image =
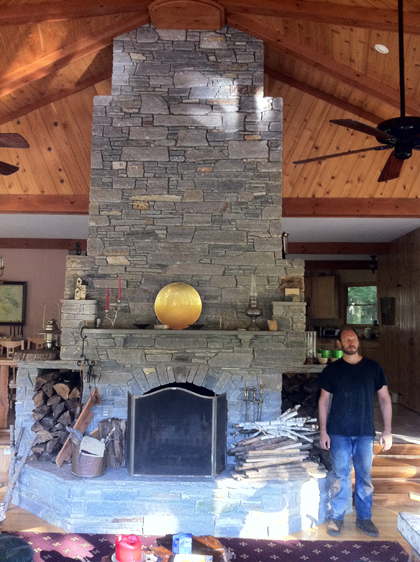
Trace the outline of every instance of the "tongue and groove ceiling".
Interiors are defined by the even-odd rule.
[[[225,23],[263,40],[265,47],[265,95],[284,98],[284,132],[283,189],[285,217],[420,217],[420,150],[405,162],[399,179],[378,183],[378,177],[389,152],[373,152],[297,166],[292,161],[378,145],[374,137],[330,124],[331,119],[353,118],[373,126],[386,119],[399,116],[399,94],[397,0],[202,0],[202,4],[189,0],[75,0],[43,2],[32,0],[0,0],[0,133],[18,132],[30,142],[29,150],[0,149],[0,160],[19,166],[21,170],[10,176],[0,176],[0,213],[87,214],[89,187],[92,102],[94,96],[111,94],[112,38],[152,21],[169,27],[174,13],[178,14],[177,27],[192,28],[194,14],[198,11],[206,25],[205,4],[219,7]],[[420,6],[417,0],[404,0],[406,98],[407,114],[420,116]],[[379,54],[374,47],[378,43],[388,46],[389,55]]]

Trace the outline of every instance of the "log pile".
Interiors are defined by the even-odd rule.
[[[326,469],[310,458],[314,441],[318,439],[317,419],[297,417],[300,405],[296,405],[293,409],[289,409],[275,420],[239,423],[234,425],[238,430],[237,434],[247,434],[248,436],[238,441],[228,453],[235,456],[235,470],[232,477],[239,480],[243,479],[264,480],[278,479],[287,480],[301,479],[307,477],[325,477]]]
[[[78,372],[59,370],[45,371],[37,377],[35,385],[33,398],[35,407],[31,416],[35,420],[30,430],[38,435],[29,460],[53,462],[69,436],[66,427],[73,425],[81,410],[81,396],[82,392],[80,376]]]

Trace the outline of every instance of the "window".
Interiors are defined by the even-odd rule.
[[[365,324],[372,325],[377,318],[377,287],[373,285],[367,286],[347,286],[346,303],[346,324],[367,325]]]

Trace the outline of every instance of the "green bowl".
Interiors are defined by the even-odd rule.
[[[321,350],[321,357],[324,358],[329,358],[330,356],[330,350]]]
[[[343,356],[343,351],[341,350],[332,350],[332,358],[342,358]]]

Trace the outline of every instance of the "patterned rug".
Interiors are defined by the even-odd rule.
[[[297,540],[287,541],[265,540],[230,538],[219,538],[223,546],[232,550],[236,556],[236,562],[274,562],[278,561],[291,562],[407,562],[409,556],[398,542],[384,541],[301,541]],[[3,533],[20,537],[31,545],[35,551],[34,562],[68,562],[75,560],[86,562],[101,562],[103,556],[114,553],[114,549],[116,535],[64,534],[56,533],[23,533]],[[156,537],[140,537],[145,548],[155,544]]]

